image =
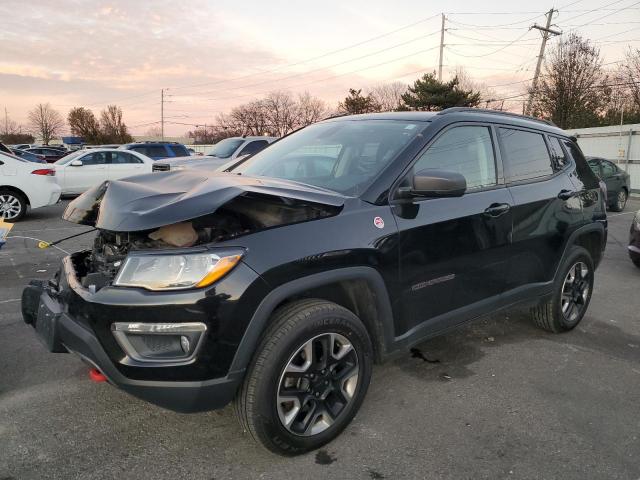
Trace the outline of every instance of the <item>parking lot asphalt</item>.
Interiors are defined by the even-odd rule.
[[[629,260],[626,251],[629,225],[640,201],[632,200],[623,215],[611,215],[606,255],[596,274],[595,292],[586,317],[574,331],[557,336],[535,329],[524,310],[493,315],[447,335],[425,342],[396,360],[375,367],[371,386],[359,415],[338,439],[318,451],[296,458],[280,458],[261,449],[242,433],[230,407],[214,412],[186,415],[169,412],[136,399],[105,383],[89,382],[86,366],[71,354],[48,354],[21,317],[19,299],[22,288],[30,279],[51,277],[63,252],[52,248],[41,251],[30,237],[51,241],[88,229],[60,220],[64,204],[37,210],[12,230],[13,236],[0,252],[0,479],[159,479],[163,478],[216,479],[282,478],[369,479],[593,479],[640,479],[640,271]],[[91,245],[92,233],[60,244],[64,250],[73,251]]]

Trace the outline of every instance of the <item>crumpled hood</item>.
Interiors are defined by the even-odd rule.
[[[252,177],[230,173],[221,173],[198,170],[184,170],[174,172],[146,174],[115,181],[107,181],[88,190],[69,204],[62,217],[66,220],[107,230],[125,232],[155,229],[162,226],[189,220],[212,213],[231,200],[246,193],[255,193],[338,207],[344,205],[346,197],[331,191],[295,182],[264,177]]]

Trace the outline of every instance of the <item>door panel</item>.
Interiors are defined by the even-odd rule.
[[[567,174],[562,173],[546,180],[509,187],[514,200],[513,217],[513,261],[509,269],[508,288],[511,289],[534,283],[551,281],[554,277],[556,268],[561,257],[566,239],[570,233],[582,223],[582,206],[579,196],[572,196],[566,199],[559,198],[560,191],[575,192],[576,188]]]
[[[107,179],[107,154],[104,152],[92,152],[77,159],[83,162],[83,166],[73,166],[69,164],[65,165],[64,170],[64,184],[63,191],[67,193],[81,193],[98,183]]]
[[[446,327],[465,317],[455,316],[454,311],[482,304],[487,305],[504,291],[512,222],[511,215],[512,200],[507,188],[498,185],[498,170],[492,131],[489,125],[461,124],[449,128],[439,135],[417,159],[404,182],[410,185],[414,172],[425,172],[431,169],[445,170],[463,174],[467,183],[467,193],[460,198],[439,198],[395,204],[394,211],[399,231],[400,277],[403,287],[401,298],[402,316],[396,327],[397,336],[408,334],[417,327],[432,332]]]
[[[508,262],[508,250],[512,225],[511,209],[491,213],[484,210],[500,205],[509,205],[513,202],[506,188],[497,189],[467,194],[460,198],[434,199],[416,203],[396,205],[394,209],[398,225],[400,242],[400,277],[403,285],[401,322],[396,327],[398,336],[443,314],[498,296],[505,290],[505,273]],[[434,323],[433,327],[436,331],[441,326]]]

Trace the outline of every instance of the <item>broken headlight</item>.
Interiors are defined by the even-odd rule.
[[[114,281],[113,285],[117,286],[140,287],[150,290],[172,290],[207,287],[223,277],[237,265],[242,257],[243,251],[237,250],[218,252],[207,251],[183,253],[130,253],[125,260]]]

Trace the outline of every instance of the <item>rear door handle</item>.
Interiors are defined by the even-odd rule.
[[[484,213],[489,216],[494,217],[498,217],[506,213],[510,210],[510,205],[506,203],[499,204],[495,203],[497,204],[493,204],[486,209],[485,209]]]
[[[568,200],[578,195],[578,192],[573,191],[569,190],[561,190],[558,195],[558,198],[562,200]]]

